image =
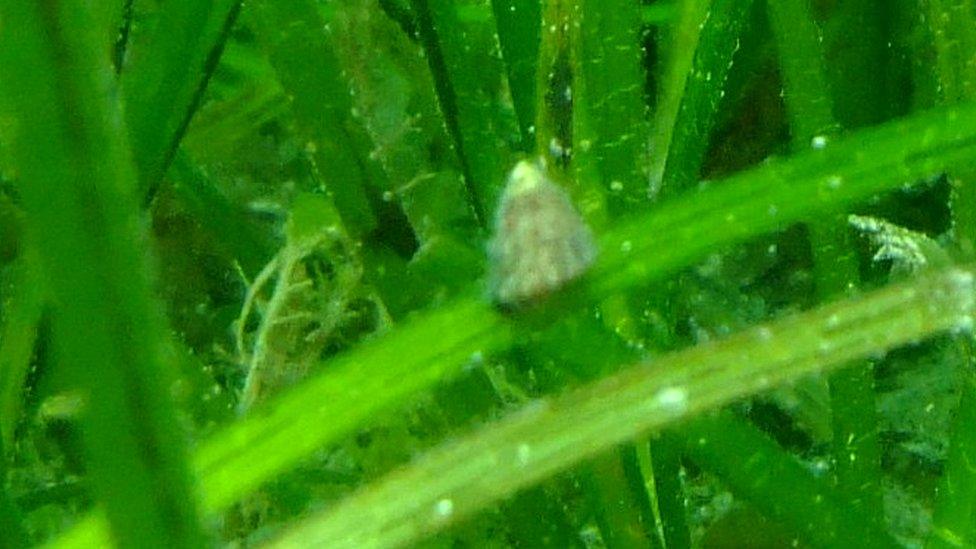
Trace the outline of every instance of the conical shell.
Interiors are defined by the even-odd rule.
[[[565,192],[550,180],[539,165],[521,160],[510,173],[497,210],[493,236],[489,245],[491,291],[496,302],[509,306],[525,303],[547,295],[584,273],[596,259],[596,251],[593,236]]]

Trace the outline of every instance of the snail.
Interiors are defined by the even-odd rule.
[[[489,289],[494,302],[504,307],[515,307],[533,302],[557,290],[586,272],[596,259],[597,251],[592,232],[574,206],[567,193],[548,177],[543,163],[522,160],[511,170],[499,201],[492,236],[488,246],[489,264]]]

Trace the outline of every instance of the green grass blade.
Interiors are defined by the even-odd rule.
[[[705,191],[676,198],[673,204],[619,225],[601,240],[602,259],[590,274],[590,291],[596,295],[607,295],[690,263],[713,250],[806,218],[815,218],[852,202],[865,199],[916,178],[926,177],[952,166],[971,164],[976,146],[976,105],[970,105],[934,110],[860,132],[826,145],[824,149],[805,151],[786,160],[772,161],[766,165],[717,182]]]
[[[976,543],[976,473],[972,465],[976,448],[976,439],[972,427],[976,414],[976,378],[972,372],[974,352],[971,337],[959,342],[967,358],[961,366],[961,395],[950,433],[948,458],[935,500],[932,532],[926,546],[931,548],[964,546]],[[976,7],[971,0],[929,0],[923,3],[936,53],[936,66],[942,102],[949,104],[963,103],[976,98]],[[952,234],[957,251],[962,258],[976,257],[976,170],[967,170],[949,175],[952,186],[950,205],[952,216]]]
[[[560,396],[533,402],[507,418],[439,448],[288,532],[272,547],[391,547],[414,543],[449,524],[610,446],[766,389],[947,330],[967,329],[972,324],[974,280],[972,271],[955,269],[882,289],[853,300],[837,302],[740,333],[726,339],[667,355]],[[809,541],[858,540],[870,546],[886,546],[886,538],[853,513],[845,514],[843,505],[811,507],[818,494],[830,501],[833,497],[828,483],[816,479],[774,446],[761,455],[776,462],[767,464],[793,483],[778,487],[794,499],[776,502],[777,515],[787,518]],[[766,485],[778,478],[758,474],[752,465],[745,470],[724,466],[730,475],[743,474],[744,487],[759,497],[777,488]]]
[[[504,84],[504,65],[498,53],[495,21],[490,4],[485,0],[412,0],[419,24],[419,32],[436,85],[442,111],[461,158],[468,187],[476,213],[483,224],[492,218],[506,173],[514,165],[510,144],[521,139],[513,116],[506,114],[497,97]]]
[[[877,522],[867,520],[824,479],[816,477],[797,460],[755,427],[726,412],[689,421],[680,427],[680,438],[684,443],[685,453],[702,468],[718,476],[736,495],[745,499],[769,517],[789,526],[800,538],[814,547],[894,547],[898,545]]]
[[[636,286],[659,280],[704,258],[708,254],[753,237],[900,187],[906,182],[976,158],[976,104],[936,110],[855,134],[829,144],[826,148],[771,163],[719,182],[693,196],[680,197],[647,214],[633,218],[601,238],[602,257],[583,286],[595,302]],[[243,420],[204,444],[195,463],[203,479],[208,511],[216,511],[300,460],[314,449],[348,434],[350,428],[383,410],[406,402],[409,396],[458,374],[476,350],[486,354],[510,344],[512,338],[501,329],[509,324],[479,295],[444,304],[439,310],[416,317],[386,335],[345,354],[321,368],[322,373],[268,407],[265,413]],[[97,540],[96,522],[88,522],[83,531],[72,532],[72,540]],[[339,388],[364,387],[362,391],[341,390],[332,401],[323,396]]]
[[[976,15],[976,5],[970,0],[924,0],[924,5],[938,55],[936,61],[944,101],[951,104],[968,101],[976,96],[976,31],[973,26]]]
[[[434,83],[420,45],[402,33],[393,20],[377,15],[380,9],[375,0],[360,0],[346,3],[333,11],[329,38],[352,94],[358,122],[362,124],[375,146],[369,155],[376,159],[386,174],[385,201],[398,203],[410,224],[426,262],[448,253],[442,245],[445,238],[455,243],[479,242],[479,224],[473,213],[461,173],[462,168],[438,106]]]
[[[561,2],[566,20],[552,22],[560,28],[546,27],[546,40],[557,41],[561,32],[568,37],[568,52],[560,51],[558,42],[546,48],[556,57],[548,59],[550,66],[558,67],[564,53],[569,53],[568,66],[573,78],[561,89],[559,80],[549,80],[549,97],[571,102],[569,113],[552,112],[553,118],[570,115],[571,141],[565,144],[571,148],[571,171],[574,175],[570,189],[575,191],[580,209],[595,230],[604,229],[608,221],[630,210],[646,207],[646,149],[649,130],[644,94],[646,78],[642,61],[640,4],[631,0],[594,1],[590,0],[570,0]],[[652,522],[643,517],[641,503],[650,500],[644,482],[628,482],[621,464],[624,455],[637,453],[631,445],[597,456],[586,467],[592,480],[588,483],[593,497],[601,501],[595,510],[603,537],[610,547],[647,547],[652,543]],[[608,333],[616,329],[621,336],[637,340],[633,331],[619,330],[620,326],[632,327],[638,325],[623,296],[615,296],[599,304]]]
[[[15,430],[20,419],[24,400],[24,384],[28,376],[37,338],[41,315],[45,301],[44,287],[37,268],[37,259],[32,251],[27,251],[11,269],[14,275],[9,287],[14,293],[5,299],[3,305],[4,320],[0,333],[0,442],[5,449],[13,448]]]
[[[349,87],[340,77],[342,68],[333,50],[322,32],[327,23],[310,0],[283,2],[271,0],[259,0],[249,4],[245,14],[247,21],[253,25],[283,88],[291,101],[292,110],[308,143],[322,180],[334,199],[346,229],[357,239],[377,228],[377,219],[367,194],[371,181],[365,162],[372,147],[361,129],[351,121],[352,106]]]
[[[169,176],[176,194],[187,209],[215,238],[219,245],[229,256],[234,258],[248,276],[254,277],[274,254],[274,248],[269,235],[259,230],[251,221],[247,219],[242,211],[221,194],[215,183],[199,166],[195,165],[186,153],[180,149],[174,159]]]
[[[753,0],[712,0],[710,10],[699,38],[692,71],[688,75],[681,107],[679,111],[668,152],[661,183],[662,197],[673,196],[690,188],[700,179],[700,173],[720,105],[725,94],[725,84],[734,64],[734,57],[739,48],[740,39],[750,18]]]
[[[653,475],[655,489],[653,493],[656,500],[658,511],[659,533],[663,542],[663,547],[670,549],[682,549],[691,547],[691,536],[688,524],[687,500],[681,477],[682,459],[680,446],[673,441],[654,436],[649,442],[650,455],[653,460],[653,470],[648,473]]]
[[[645,497],[643,490],[637,491],[633,490],[626,473],[624,459],[625,454],[633,448],[629,446],[622,446],[615,448],[611,448],[582,465],[580,469],[581,484],[586,493],[590,511],[599,527],[601,538],[609,549],[636,549],[653,547],[651,537],[643,522],[639,497]]]
[[[676,24],[670,33],[670,39],[664,52],[666,61],[661,64],[660,81],[649,143],[651,162],[649,177],[649,193],[652,198],[660,194],[667,160],[685,95],[689,75],[694,71],[695,57],[711,4],[711,0],[691,0],[681,3],[678,11]]]
[[[588,160],[600,168],[591,172],[583,168],[583,173],[593,173],[603,190],[612,196],[611,208],[621,212],[637,203],[646,204],[647,189],[645,163],[648,131],[647,110],[644,101],[645,73],[642,65],[640,3],[633,0],[582,0],[577,3],[576,19],[579,23],[577,57],[574,64],[573,115],[574,133],[573,137],[574,165]]]
[[[924,3],[937,56],[936,64],[942,100],[946,104],[958,104],[976,99],[976,5],[970,0],[928,0]],[[976,256],[976,173],[969,172],[964,174],[952,174],[953,185],[951,201],[954,237],[962,253],[969,257]]]
[[[541,26],[541,9],[540,0],[492,0],[493,13],[497,24],[498,38],[505,64],[513,105],[518,118],[525,150],[532,150],[535,129],[536,75],[540,43]]]
[[[666,109],[661,112],[656,122],[651,144],[652,163],[650,176],[652,196],[656,196],[658,189],[663,197],[675,196],[697,183],[719,106],[725,94],[724,89],[744,27],[748,21],[752,0],[712,0],[707,7],[690,4],[683,16],[675,43],[670,48],[674,59],[667,75],[661,103]],[[686,42],[695,46],[693,59],[689,64],[688,53],[681,50]],[[701,26],[697,32],[689,28],[697,19]],[[672,128],[661,128],[670,121]]]
[[[108,52],[86,2],[70,0],[42,0],[34,3],[0,3],[4,100],[11,111],[13,158],[19,172],[19,189],[28,217],[28,228],[41,260],[41,269],[56,306],[54,329],[57,364],[89,393],[83,427],[88,469],[94,492],[107,511],[115,541],[123,546],[199,547],[203,542],[169,388],[172,370],[165,358],[167,329],[155,301],[144,251],[144,228],[139,220],[135,172],[128,151]]]
[[[767,3],[767,8],[778,50],[784,86],[784,95],[790,122],[791,133],[795,150],[807,145],[812,137],[836,133],[836,123],[832,110],[832,104],[826,77],[819,29],[813,19],[808,0],[788,0]]]
[[[886,34],[886,21],[878,15],[885,12],[886,0],[862,0],[857,2],[839,2],[825,7],[826,16],[822,23],[823,35],[822,47],[828,63],[825,68],[832,95],[835,99],[833,110],[836,119],[846,130],[868,126],[890,118],[897,110],[895,93],[901,93],[901,87],[890,80],[889,67],[891,60],[890,38]]]
[[[879,444],[873,369],[862,364],[833,373],[829,379],[833,433],[833,462],[839,485],[839,489],[854,512],[877,527],[884,523],[883,511],[881,452]],[[784,95],[789,116],[794,150],[800,150],[812,146],[816,147],[836,129],[823,63],[819,30],[816,26],[807,0],[784,0],[767,4],[779,51],[780,66],[784,81]],[[843,294],[858,286],[860,265],[845,215],[833,215],[809,225],[809,237],[813,250],[816,291],[822,301]]]
[[[240,8],[241,0],[176,0],[162,3],[143,32],[133,35],[121,77],[121,85],[130,142],[143,196],[150,196],[161,180],[198,105]]]

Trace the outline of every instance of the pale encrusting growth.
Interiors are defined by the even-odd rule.
[[[489,244],[491,295],[501,305],[517,305],[548,294],[584,273],[596,258],[596,249],[592,234],[574,207],[567,194],[545,175],[543,165],[523,160],[518,163],[510,173],[497,210],[493,236]]]

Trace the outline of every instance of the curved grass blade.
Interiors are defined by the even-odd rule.
[[[853,300],[837,302],[740,333],[717,342],[666,355],[558,397],[542,399],[500,421],[435,450],[293,529],[271,547],[393,547],[412,543],[511,494],[611,446],[747,396],[819,372],[947,330],[970,329],[974,311],[974,273],[970,270],[955,269],[881,289]],[[765,497],[777,479],[758,474],[755,465],[768,465],[794,483],[780,487],[798,498],[776,504],[777,516],[786,518],[811,544],[825,546],[849,546],[852,542],[874,547],[891,546],[888,537],[839,501],[828,484],[802,469],[769,441],[762,457],[774,461],[753,463],[747,471],[724,465],[731,475],[739,475],[754,497]]]

